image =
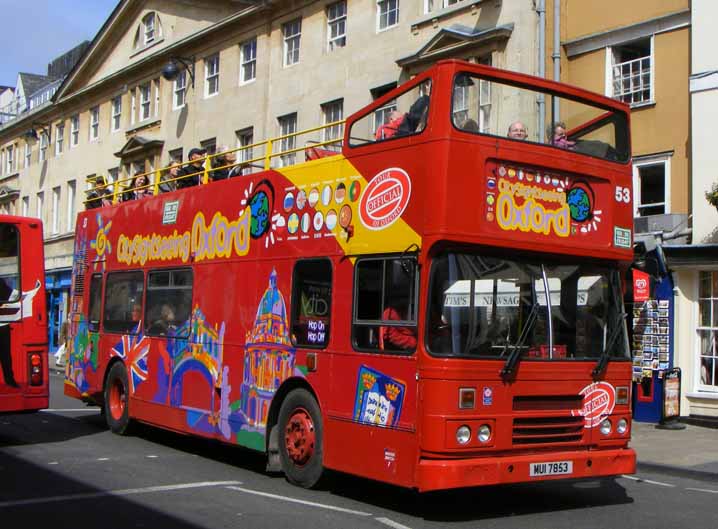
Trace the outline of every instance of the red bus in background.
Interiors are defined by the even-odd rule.
[[[42,222],[38,219],[0,215],[0,413],[11,413],[25,411],[36,411],[47,407],[49,400],[48,377],[47,321],[44,276],[44,259]]]
[[[160,172],[151,176],[155,196],[81,213],[76,230],[70,350],[64,393],[105,406],[109,428],[123,434],[134,419],[179,432],[207,437],[267,452],[269,469],[282,470],[295,485],[314,486],[328,468],[423,491],[504,483],[618,475],[635,471],[635,453],[629,447],[631,366],[620,279],[632,259],[632,226],[629,110],[626,105],[583,90],[534,77],[460,61],[442,61],[347,119],[338,141],[316,128],[239,149],[243,175],[214,182],[206,169],[200,186],[159,194]],[[525,130],[519,137],[506,137],[511,126]]]

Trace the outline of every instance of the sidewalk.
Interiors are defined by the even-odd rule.
[[[695,478],[718,481],[718,429],[687,425],[684,430],[664,430],[655,428],[655,424],[637,422],[633,421],[632,426],[632,439],[630,446],[637,452],[637,470],[652,470]]]

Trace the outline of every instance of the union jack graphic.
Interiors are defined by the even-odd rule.
[[[111,352],[112,356],[116,356],[122,358],[129,367],[130,377],[130,392],[134,393],[137,387],[148,378],[148,372],[147,357],[149,352],[150,340],[140,332],[142,328],[141,322],[139,322],[134,335],[123,335],[120,341],[113,348]]]

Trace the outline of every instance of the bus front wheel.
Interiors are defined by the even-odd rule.
[[[305,389],[295,389],[288,394],[280,409],[278,421],[279,435],[279,451],[281,466],[289,482],[307,488],[311,488],[317,485],[323,473],[323,429],[320,409],[314,397]]]
[[[122,362],[118,362],[113,365],[108,374],[104,390],[104,408],[106,421],[109,428],[112,432],[120,435],[124,435],[128,433],[130,427],[129,408],[129,389],[127,371],[125,366]]]

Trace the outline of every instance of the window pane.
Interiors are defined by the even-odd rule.
[[[95,331],[99,330],[99,326],[101,314],[101,303],[102,281],[102,274],[96,274],[92,276],[90,286],[90,296],[88,312],[89,312],[89,331]]]
[[[145,324],[147,336],[159,336],[185,337],[189,335],[192,300],[192,270],[153,271],[148,274],[147,308]]]
[[[711,297],[711,287],[712,281],[711,272],[700,271],[699,298],[707,298]]]
[[[699,303],[699,326],[707,327],[711,325],[711,301],[707,300],[700,300]]]
[[[329,340],[332,287],[332,269],[331,262],[327,260],[315,260],[311,261],[301,261],[296,264],[294,271],[292,302],[292,335],[296,344],[312,347],[325,347]]]
[[[108,274],[106,282],[104,316],[104,329],[109,332],[126,333],[134,333],[138,331],[142,313],[143,291],[143,272],[118,272]]]
[[[0,223],[0,302],[17,301],[20,295],[19,241],[19,233],[16,227],[11,224]]]

